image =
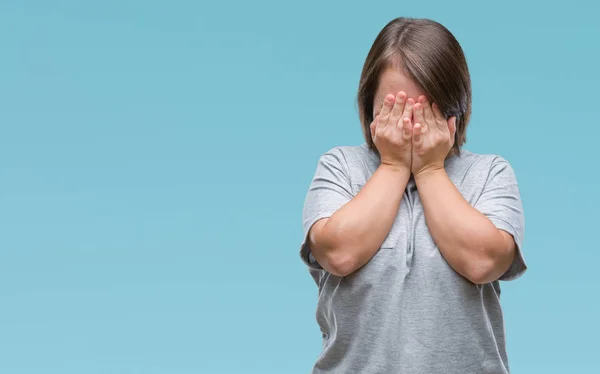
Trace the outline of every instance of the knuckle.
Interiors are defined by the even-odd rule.
[[[387,129],[382,128],[378,128],[376,131],[376,134],[379,138],[386,139],[389,137]]]
[[[400,136],[398,136],[394,141],[394,145],[398,147],[404,146],[406,143],[406,139]]]

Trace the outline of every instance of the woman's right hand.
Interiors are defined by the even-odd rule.
[[[381,110],[370,125],[371,135],[374,143],[381,157],[381,164],[387,165],[398,168],[406,168],[411,169],[412,159],[412,124],[411,120],[413,107],[415,103],[412,98],[407,98],[406,92],[400,91],[396,96],[389,94],[385,97],[383,105]]]

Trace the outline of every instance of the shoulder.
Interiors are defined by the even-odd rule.
[[[354,158],[364,158],[371,157],[375,156],[375,153],[369,149],[366,143],[358,145],[341,145],[332,147],[328,151],[323,154],[328,155],[334,155],[339,157]]]
[[[374,173],[380,162],[378,154],[369,148],[367,144],[364,143],[359,145],[342,145],[333,147],[321,155],[321,163],[326,163],[339,167],[347,175],[349,179],[355,183],[361,183],[361,181],[368,179],[370,174]]]
[[[342,145],[333,147],[321,155],[321,158],[335,159],[342,164],[350,168],[365,164],[377,163],[379,160],[378,155],[368,147],[366,143],[359,145]]]
[[[450,170],[454,173],[467,176],[487,179],[495,175],[503,175],[514,179],[514,172],[513,168],[507,159],[500,155],[496,154],[490,154],[476,153],[465,150],[461,150],[460,156],[456,156],[448,165]]]
[[[452,164],[459,166],[477,167],[483,169],[491,169],[497,166],[504,166],[511,167],[509,161],[500,155],[496,154],[491,154],[477,153],[462,149],[459,156],[454,157]]]

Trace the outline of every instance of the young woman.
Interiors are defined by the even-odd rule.
[[[358,91],[358,106],[366,142],[359,146],[342,146],[333,148],[321,156],[306,198],[303,213],[304,239],[299,252],[319,288],[317,316],[323,339],[323,350],[313,369],[313,373],[425,373],[430,374],[509,373],[501,306],[499,280],[512,280],[523,274],[527,267],[521,253],[524,230],[524,216],[515,174],[507,161],[498,155],[477,154],[462,150],[471,111],[471,86],[467,63],[459,43],[443,25],[427,19],[396,18],[387,24],[374,41],[363,68]]]

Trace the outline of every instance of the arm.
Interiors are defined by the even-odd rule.
[[[427,225],[442,254],[453,269],[474,283],[479,284],[488,283],[497,279],[507,271],[514,259],[516,246],[513,237],[505,231],[497,229],[495,225],[485,216],[466,201],[451,181],[443,168],[424,171],[414,176],[424,209]]]
[[[381,245],[389,231],[397,214],[404,191],[410,175],[410,170],[406,168],[399,168],[381,164],[358,194],[350,201],[339,209],[329,218],[325,218],[316,222],[310,231],[308,242],[314,257],[321,266],[333,274],[340,276],[346,276],[366,264],[373,256]]]
[[[515,257],[516,245],[514,238],[508,233],[497,228],[492,221],[465,200],[446,174],[443,161],[453,145],[456,129],[456,117],[447,120],[435,104],[431,105],[423,95],[415,106],[415,125],[413,135],[413,160],[412,169],[424,209],[426,221],[431,234],[442,254],[453,269],[473,283],[481,284],[490,282],[500,278],[509,268]]]
[[[306,239],[307,246],[311,253],[320,266],[334,275],[347,276],[364,265],[374,256],[389,232],[397,214],[404,191],[411,173],[411,141],[412,127],[410,121],[414,99],[407,99],[405,93],[401,91],[396,96],[387,94],[380,112],[371,125],[371,135],[381,156],[381,164],[358,194],[352,198],[350,191],[349,176],[344,174],[344,168],[339,167],[340,162],[334,162],[319,168],[309,191],[305,206],[305,227],[308,231]]]

